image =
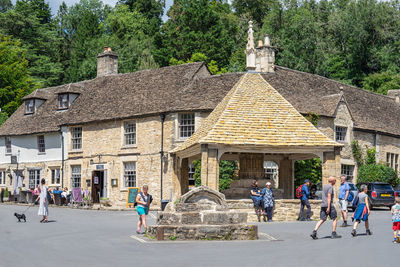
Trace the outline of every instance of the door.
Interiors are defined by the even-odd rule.
[[[92,175],[92,199],[93,203],[98,203],[100,202],[100,198],[103,197],[104,189],[104,171],[94,171]]]

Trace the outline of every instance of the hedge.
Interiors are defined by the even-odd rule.
[[[398,177],[397,173],[394,169],[383,164],[377,164],[379,165],[371,164],[367,164],[360,166],[358,173],[357,182],[357,183],[374,182],[383,182],[391,184],[393,186],[395,186],[400,183],[400,179]]]

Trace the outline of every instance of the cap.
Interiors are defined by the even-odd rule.
[[[267,186],[272,184],[269,182],[266,183]]]
[[[311,180],[307,179],[303,182],[305,183],[310,182],[310,181]]]

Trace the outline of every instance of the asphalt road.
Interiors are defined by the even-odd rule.
[[[23,266],[138,266],[142,267],[151,266],[306,266],[392,266],[400,262],[400,244],[392,244],[391,215],[387,209],[374,210],[370,217],[372,236],[366,236],[363,224],[359,226],[359,236],[354,238],[350,235],[351,227],[339,228],[337,232],[344,236],[340,239],[323,238],[330,235],[332,222],[327,222],[320,230],[318,240],[312,240],[309,236],[316,222],[259,223],[260,241],[209,241],[187,242],[172,241],[162,242],[147,241],[134,233],[138,217],[134,211],[119,212],[115,211],[92,211],[63,208],[50,208],[50,223],[40,225],[36,207],[26,212],[28,222],[19,224],[12,213],[22,211],[27,207],[8,205],[0,205],[0,267]],[[149,219],[151,224],[155,222],[154,214]]]

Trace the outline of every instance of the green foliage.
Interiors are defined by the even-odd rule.
[[[0,13],[3,13],[7,11],[12,8],[12,4],[11,0],[0,0]]]
[[[360,167],[358,171],[358,175],[357,180],[358,183],[369,182],[383,182],[391,184],[393,186],[395,186],[400,183],[397,173],[394,169],[387,166],[383,164],[365,164]]]
[[[396,74],[392,73],[386,71],[386,72],[379,73],[375,73],[371,74],[364,78],[363,83],[362,81],[363,88],[381,94],[387,95],[388,90],[395,89],[399,89],[400,87],[400,74]]]
[[[4,193],[4,197],[6,198],[9,197],[9,192],[7,186]]]
[[[376,164],[376,148],[374,147],[370,148],[369,147],[366,151],[365,164]]]
[[[229,189],[232,180],[237,178],[236,175],[236,171],[238,167],[237,162],[235,161],[228,161],[222,160],[220,161],[219,170],[219,191],[226,190],[224,189]],[[194,165],[195,169],[194,177],[196,186],[200,186],[201,184],[201,160],[196,160],[191,163]]]
[[[0,127],[8,118],[8,117],[7,113],[3,112],[0,112]]]
[[[309,179],[311,183],[315,184],[321,181],[322,177],[322,163],[320,158],[312,158],[314,159],[303,160],[299,160],[295,162],[295,168],[294,172],[295,180],[295,187],[297,187],[302,184],[303,184],[305,179]]]
[[[185,61],[176,59],[175,58],[171,58],[169,62],[170,65],[178,65],[187,63],[198,62],[203,62],[201,61],[208,62],[207,65],[207,66],[210,72],[215,75],[216,74],[220,74],[228,72],[228,70],[224,68],[219,68],[215,60],[209,60],[207,56],[205,54],[201,53],[194,53],[189,60]]]
[[[308,113],[305,115],[304,116],[307,120],[311,122],[315,127],[317,126],[319,118],[319,115],[314,113],[313,113],[309,112],[311,113]]]
[[[362,166],[364,163],[363,155],[361,147],[358,142],[357,140],[353,140],[351,144],[352,149],[352,153],[355,160],[356,160],[357,166]]]
[[[26,95],[30,93],[33,87],[33,82],[28,70],[28,62],[25,57],[26,55],[26,50],[21,47],[21,43],[12,39],[11,37],[0,34],[0,107],[2,112],[0,114],[0,124],[17,109],[22,102],[22,98]]]

